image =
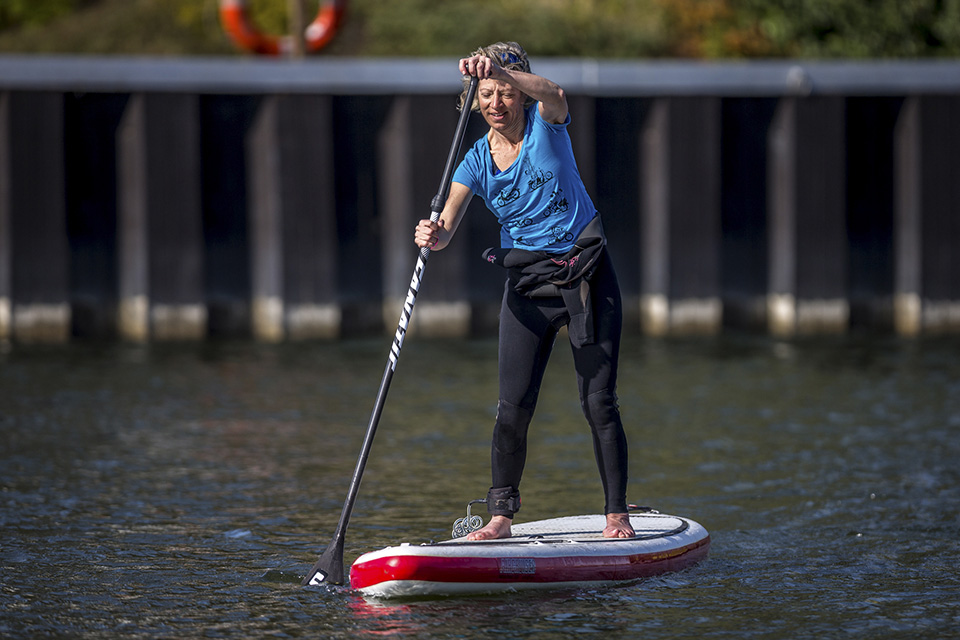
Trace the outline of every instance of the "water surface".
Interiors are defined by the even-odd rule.
[[[344,587],[298,587],[299,581],[333,534],[384,366],[389,340],[267,346],[243,343],[137,347],[81,344],[55,348],[6,347],[0,355],[0,631],[2,637],[346,637],[395,635],[441,638],[563,638],[586,632],[650,638],[951,638],[960,625],[960,341],[860,337],[788,342],[761,337],[726,336],[715,340],[626,340],[619,392],[631,447],[630,501],[691,517],[712,532],[709,559],[689,570],[624,587],[387,603],[368,601]],[[345,559],[395,542],[444,539],[469,500],[484,496],[488,485],[488,444],[496,400],[495,341],[421,341],[414,336],[406,342],[347,535]],[[521,520],[600,511],[603,502],[586,426],[580,414],[568,350],[562,343],[555,353],[532,430]]]

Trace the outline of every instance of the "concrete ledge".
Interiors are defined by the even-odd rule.
[[[652,336],[666,336],[713,335],[721,332],[722,324],[723,306],[719,298],[699,298],[668,300],[666,295],[643,295],[640,302],[641,328],[644,334]]]
[[[417,301],[406,333],[434,337],[465,337],[470,335],[471,325],[471,306],[467,301],[441,302]],[[392,333],[396,330],[404,300],[397,298],[386,302],[383,306],[384,326],[388,333]]]
[[[10,299],[6,297],[0,297],[0,341],[10,340],[12,333],[12,327],[11,306]]]
[[[340,307],[334,304],[302,304],[298,305],[291,305],[287,313],[287,335],[292,340],[323,339],[334,339],[339,337],[341,333],[342,313]]]
[[[925,300],[923,304],[922,317],[922,325],[924,333],[928,334],[957,333],[960,329],[960,301],[942,300]]]
[[[656,336],[663,336],[669,334],[669,302],[666,296],[661,294],[649,294],[641,296],[640,301],[640,324],[642,332],[647,335]]]
[[[205,305],[196,304],[176,305],[154,305],[150,313],[153,339],[160,341],[180,341],[201,340],[205,338],[207,333],[207,310]]]
[[[121,338],[128,341],[143,343],[149,341],[150,335],[149,301],[145,295],[134,295],[121,299],[119,307],[118,330]]]
[[[848,331],[850,313],[848,300],[842,299],[826,299],[824,300],[800,300],[797,306],[797,332],[802,335],[823,334],[839,334]]]
[[[59,304],[14,304],[12,311],[12,322],[13,336],[18,342],[31,343],[63,343],[68,341],[70,337],[71,309],[69,305],[65,303]]]
[[[797,300],[793,295],[785,294],[768,295],[767,303],[768,330],[773,335],[781,337],[789,337],[797,335],[820,335],[844,333],[849,328],[850,312],[849,302],[844,299],[805,299]]]
[[[768,330],[772,335],[784,337],[794,335],[796,331],[796,302],[793,295],[785,294],[773,294],[767,296],[767,308]]]
[[[256,296],[252,302],[252,332],[255,339],[265,342],[281,342],[284,338],[284,304],[282,298],[271,296]]]

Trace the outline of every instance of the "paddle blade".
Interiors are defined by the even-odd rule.
[[[315,564],[308,573],[302,582],[302,586],[326,584],[342,585],[344,576],[343,563],[343,546],[341,541],[340,543],[332,543],[328,546]]]

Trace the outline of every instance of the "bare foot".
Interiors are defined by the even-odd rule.
[[[612,513],[606,515],[606,526],[602,533],[605,538],[630,538],[635,536],[635,531],[630,523],[629,514],[625,513]]]
[[[473,541],[480,540],[489,540],[507,538],[511,537],[511,526],[512,520],[504,516],[493,516],[488,524],[482,528],[467,535],[467,540]]]

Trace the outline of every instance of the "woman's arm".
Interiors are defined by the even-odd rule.
[[[440,250],[448,245],[465,213],[473,194],[472,190],[464,185],[456,182],[452,182],[447,200],[438,222],[433,222],[428,219],[420,220],[415,230],[415,244],[421,248],[428,247],[435,251]]]
[[[489,78],[507,83],[539,102],[539,110],[542,118],[547,122],[559,125],[565,121],[568,113],[568,106],[564,91],[560,86],[550,80],[537,75],[516,70],[505,69],[496,64],[491,58],[481,55],[460,60],[460,71],[465,75],[475,75],[481,79]]]

